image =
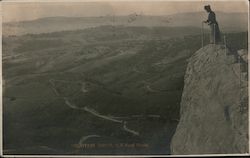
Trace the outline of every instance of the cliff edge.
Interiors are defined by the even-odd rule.
[[[214,45],[210,44],[200,49],[189,59],[184,81],[184,86],[181,103],[180,120],[171,142],[171,153],[179,155],[184,154],[221,154],[244,153],[248,153],[248,85],[247,60],[245,60],[248,52],[244,50],[238,51],[241,53],[231,53],[228,49],[221,45]]]

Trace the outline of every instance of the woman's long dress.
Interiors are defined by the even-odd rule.
[[[215,43],[215,44],[219,43],[221,39],[220,35],[220,31],[218,23],[216,20],[216,16],[214,12],[211,11],[209,14],[207,22],[208,22],[208,25],[210,25],[211,32],[210,35],[210,43]]]

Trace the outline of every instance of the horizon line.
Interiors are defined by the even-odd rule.
[[[2,18],[2,23],[5,24],[11,23],[28,22],[44,19],[53,18],[92,18],[109,17],[123,17],[130,16],[134,14],[136,14],[142,16],[150,16],[155,17],[164,16],[168,16],[181,14],[194,13],[199,13],[206,14],[204,11],[204,13],[201,11],[194,11],[190,12],[183,12],[168,14],[160,14],[156,15],[140,13],[136,12],[132,12],[129,14],[121,14],[117,15],[113,14],[100,15],[96,16],[48,16],[37,18],[32,19],[28,20],[16,20],[3,22],[5,21]],[[248,12],[230,12],[220,11],[216,11],[216,13],[234,14],[248,14]]]

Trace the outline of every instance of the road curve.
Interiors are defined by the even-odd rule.
[[[80,145],[84,143],[84,141],[86,141],[88,139],[93,138],[97,138],[102,136],[96,135],[87,135],[89,136],[84,136],[80,139],[78,144]]]
[[[64,102],[69,108],[79,110],[83,110],[93,115],[102,119],[118,123],[123,124],[123,130],[129,132],[127,133],[131,133],[131,134],[139,136],[139,133],[135,131],[130,129],[126,126],[127,122],[122,120],[115,119],[115,117],[103,115],[98,112],[97,111],[86,106],[84,107],[79,107],[69,101],[68,98],[64,97],[60,97],[64,100]],[[53,80],[48,81],[51,83],[52,88],[57,96],[60,96],[59,92],[58,92],[54,86],[55,86],[53,82]]]

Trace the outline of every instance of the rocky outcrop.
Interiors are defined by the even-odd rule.
[[[249,148],[248,147],[248,83],[247,62],[247,51],[240,51],[241,55],[234,54],[222,45],[214,45],[210,44],[200,49],[189,59],[185,77],[185,83],[181,103],[180,120],[175,133],[172,139],[171,146],[171,150],[172,154],[216,154],[247,153]]]

